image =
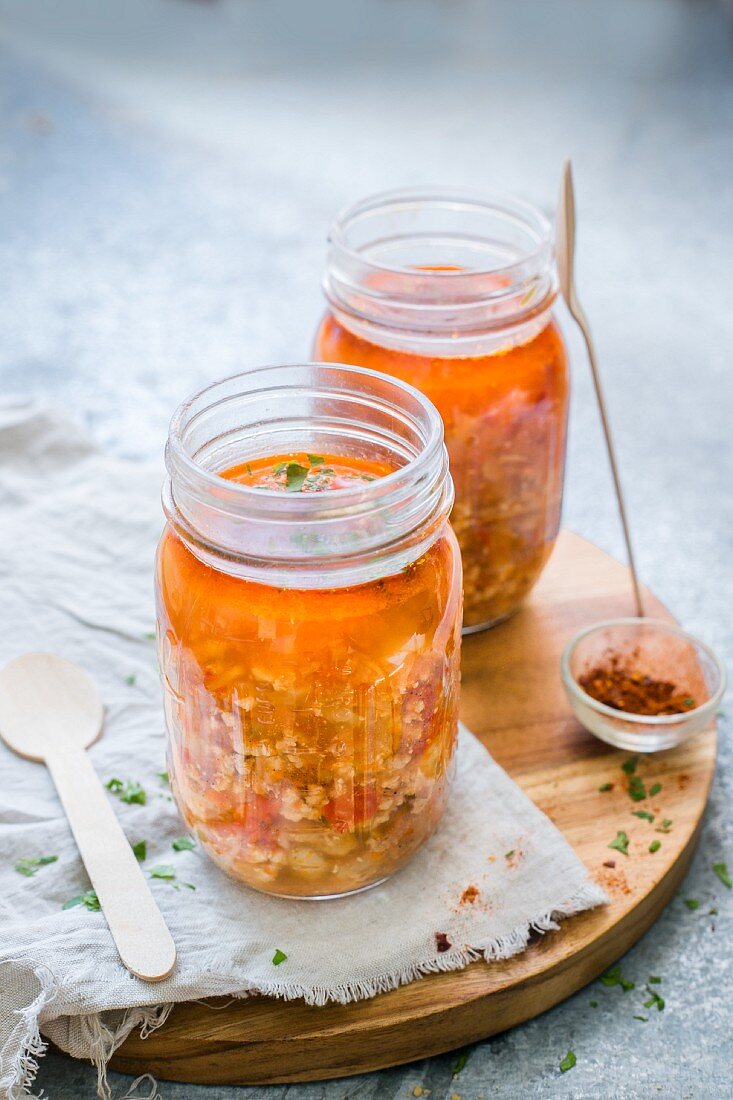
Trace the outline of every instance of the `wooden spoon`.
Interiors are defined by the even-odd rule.
[[[642,597],[635,562],[626,510],[604,396],[589,324],[585,313],[578,299],[574,278],[575,220],[575,206],[571,164],[570,160],[566,160],[563,167],[562,183],[556,222],[556,255],[561,291],[570,312],[580,329],[586,344],[596,396],[602,423],[628,558],[637,616],[644,617]]]
[[[124,965],[132,974],[147,981],[161,981],[172,972],[177,957],[174,943],[130,845],[121,828],[98,777],[85,751],[100,735],[103,722],[103,706],[93,681],[77,666],[58,656],[33,652],[14,659],[0,671],[0,736],[13,751],[28,759],[45,763],[50,771],[80,853]]]

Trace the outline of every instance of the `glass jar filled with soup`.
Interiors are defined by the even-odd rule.
[[[443,418],[456,494],[452,523],[462,551],[464,575],[464,628],[469,631],[490,627],[515,611],[536,581],[552,549],[558,531],[563,484],[568,398],[567,354],[552,309],[558,291],[549,221],[540,211],[521,201],[431,190],[388,193],[369,198],[344,212],[332,225],[324,287],[329,307],[317,333],[314,354],[319,360],[355,363],[409,381],[431,399]]]
[[[378,373],[331,363],[259,368],[209,387],[182,405],[172,420],[166,455],[169,476],[164,494],[167,522],[157,554],[158,641],[168,730],[168,768],[174,796],[184,820],[212,859],[230,875],[262,891],[287,897],[330,897],[357,891],[384,879],[404,864],[434,829],[446,803],[457,729],[461,619],[461,558],[448,518],[454,498],[441,420],[433,405],[412,387]]]

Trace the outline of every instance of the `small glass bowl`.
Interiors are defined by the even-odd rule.
[[[564,686],[575,715],[587,730],[602,740],[616,747],[642,753],[653,752],[676,746],[711,725],[725,690],[726,676],[722,664],[710,648],[679,628],[664,621],[640,618],[622,618],[598,623],[577,633],[566,647],[561,657],[561,672]],[[695,699],[703,701],[693,709],[678,714],[657,716],[637,715],[608,706],[594,699],[580,687],[578,680],[586,672],[604,663],[611,655],[628,656],[631,668],[655,679],[673,682]]]

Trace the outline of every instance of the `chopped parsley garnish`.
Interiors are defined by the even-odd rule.
[[[282,473],[287,469],[288,463],[287,461],[282,461],[273,467],[273,474],[276,476]]]
[[[172,842],[172,848],[177,851],[184,851],[193,850],[196,846],[195,840],[189,836],[183,836],[176,839]]]
[[[166,771],[162,771],[157,773],[156,774],[162,784],[168,785],[170,781],[169,778],[169,773]]]
[[[452,1073],[453,1078],[457,1077],[465,1067],[471,1050],[467,1048],[459,1053],[457,1058],[453,1066]]]
[[[663,819],[661,825],[657,827],[656,831],[662,833],[666,833],[670,832],[671,827],[673,823],[672,819]]]
[[[109,791],[117,795],[121,801],[130,804],[137,804],[144,805],[146,802],[146,793],[141,784],[135,781],[123,781],[117,778],[112,778],[107,782],[106,787]]]
[[[599,1007],[598,1006],[598,1001],[594,1000],[592,1000],[588,1003],[590,1003],[590,1007],[595,1008]]]
[[[700,901],[694,898],[685,898],[684,903],[690,911],[696,911],[700,906]]]
[[[623,831],[618,831],[615,839],[607,846],[618,851],[625,855],[628,855],[628,849],[629,839],[627,834]]]
[[[635,1015],[634,1014],[633,1019],[643,1022],[648,1022],[648,1017],[643,1016],[639,1015]]]
[[[598,787],[599,792],[605,792],[609,791],[613,789],[613,785],[610,781]]]
[[[135,673],[125,676],[125,683],[129,686],[134,686],[137,678]]]
[[[245,467],[246,471],[249,476],[252,476],[252,471],[250,463],[245,463]]]
[[[658,851],[661,847],[661,842],[658,840],[653,840],[649,846],[649,852],[653,854]]]
[[[733,882],[729,873],[726,863],[721,861],[713,864],[712,869],[723,885],[730,889],[733,887]]]
[[[631,776],[636,770],[638,760],[638,756],[632,756],[625,761],[621,766],[622,770],[628,775]]]
[[[309,463],[313,466],[322,465],[325,461],[323,456],[308,453],[307,456]]]
[[[623,977],[620,965],[616,965],[608,970],[601,976],[600,980],[602,984],[608,987],[619,985],[625,993],[635,988],[635,983],[632,981]]]
[[[15,871],[26,877],[31,877],[36,874],[39,868],[55,862],[59,859],[57,855],[39,857],[21,858],[15,865]]]
[[[693,698],[688,697],[683,700],[683,705],[687,708],[692,708],[695,706],[695,702]]]
[[[647,793],[645,785],[640,776],[634,774],[630,776],[629,783],[628,792],[633,801],[640,801],[646,799]]]
[[[661,976],[651,975],[648,979],[648,984],[661,984],[662,980]]]
[[[575,1053],[572,1051],[568,1051],[564,1058],[561,1061],[559,1066],[560,1072],[564,1073],[570,1070],[576,1065],[577,1059]]]
[[[176,871],[172,866],[164,864],[159,864],[150,869],[149,876],[152,879],[159,879],[167,881],[173,881],[176,877]]]
[[[162,864],[149,869],[149,878],[166,881],[177,890],[183,887],[195,891],[196,887],[190,883],[177,881],[175,868],[170,865]]]
[[[646,820],[651,823],[655,820],[654,815],[647,811],[641,810],[633,811],[632,812],[633,815],[641,819]]]
[[[144,638],[148,640],[156,640],[157,636],[156,631],[149,631],[144,633]]]
[[[296,462],[289,462],[286,468],[286,478],[285,487],[287,492],[297,492],[301,490],[304,484],[309,472],[308,468]]]
[[[665,1009],[665,1001],[659,994],[654,991],[647,989],[650,994],[650,996],[648,1000],[644,1002],[644,1007],[647,1008],[656,1007],[659,1012]]]
[[[515,849],[512,849],[505,853],[505,859],[509,860],[509,859],[513,857],[515,853]]]
[[[62,909],[65,910],[78,906],[83,905],[87,910],[95,912],[101,910],[101,906],[97,895],[94,890],[89,890],[84,894],[73,897],[63,904]]]
[[[662,791],[662,783],[656,782],[649,788],[649,796],[654,797]]]
[[[147,851],[147,845],[145,840],[141,840],[132,845],[131,845],[133,853],[138,861],[141,862],[146,859]]]
[[[288,958],[287,954],[278,948],[276,949],[272,959],[272,965],[278,966]]]

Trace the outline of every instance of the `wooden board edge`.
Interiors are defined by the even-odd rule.
[[[312,1057],[309,1038],[269,1042],[225,1042],[203,1055],[184,1055],[180,1060],[163,1057],[144,1058],[144,1039],[136,1056],[127,1055],[123,1048],[111,1058],[110,1069],[135,1076],[148,1071],[162,1080],[201,1084],[262,1085],[338,1079],[401,1065],[431,1057],[486,1039],[544,1013],[590,983],[626,952],[649,930],[676,892],[689,867],[701,833],[702,815],[683,852],[650,893],[636,906],[631,908],[608,932],[559,964],[554,964],[515,983],[447,1010],[439,1008],[419,1020],[421,1047],[419,1055],[414,1054],[414,1035],[403,1019],[398,1024],[360,1028],[358,1042],[352,1034],[349,1050],[355,1052],[355,1059],[344,1059],[344,1034],[336,1030],[318,1037],[318,1067],[306,1068]],[[295,1057],[303,1068],[294,1073],[279,1073],[271,1067],[283,1058],[281,1047],[288,1047],[287,1062]],[[365,1059],[364,1041],[374,1048]],[[517,996],[519,991],[531,991],[531,998]]]

